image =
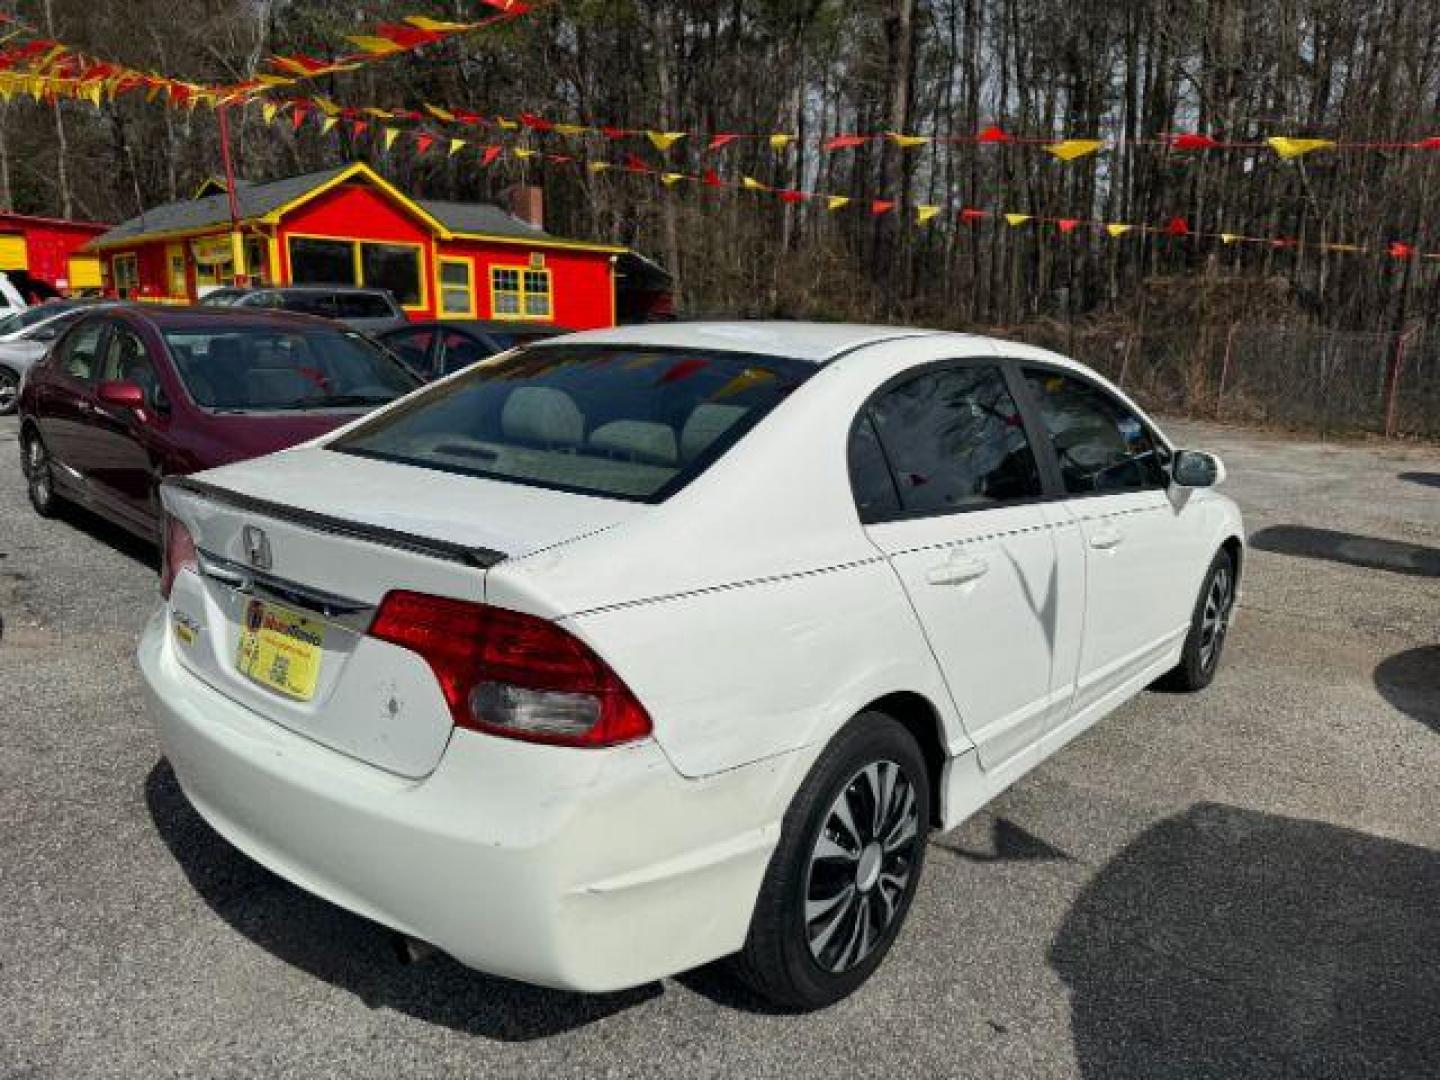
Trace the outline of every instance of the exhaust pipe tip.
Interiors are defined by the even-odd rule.
[[[421,963],[435,956],[439,951],[435,946],[427,942],[397,932],[391,935],[391,945],[399,963],[407,966]]]

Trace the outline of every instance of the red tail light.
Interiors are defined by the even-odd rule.
[[[198,571],[198,559],[193,539],[187,527],[173,516],[166,515],[164,519],[164,537],[160,581],[160,592],[163,598],[169,600],[176,574],[186,568]]]
[[[583,747],[610,746],[647,736],[653,728],[648,713],[608,665],[576,637],[549,621],[512,611],[464,601],[397,590],[387,594],[369,632],[371,636],[414,651],[430,663],[456,723],[462,727],[524,740]]]

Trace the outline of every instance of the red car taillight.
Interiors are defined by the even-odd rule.
[[[192,536],[184,524],[172,516],[166,515],[164,519],[164,539],[160,577],[160,591],[163,598],[169,600],[176,574],[181,570],[187,568],[198,572],[198,558]]]
[[[584,747],[610,746],[644,737],[653,730],[648,713],[612,669],[579,639],[545,619],[476,603],[397,590],[387,594],[368,634],[412,651],[427,660],[439,682],[456,725],[523,740]]]

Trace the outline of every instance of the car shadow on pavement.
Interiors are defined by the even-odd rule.
[[[1440,926],[1433,913],[1440,893],[1440,852],[1313,821],[1287,818],[1224,805],[1198,804],[1146,831],[1100,870],[1078,897],[1052,945],[1048,959],[1071,990],[1073,1036],[1082,1075],[1094,1078],[1264,1077],[1407,1078],[1433,1074],[1440,1050]]]
[[[160,566],[160,553],[156,546],[141,539],[134,534],[86,509],[67,503],[61,503],[58,514],[60,520],[137,563],[158,573]]]
[[[1398,479],[1405,481],[1440,489],[1440,472],[1427,472],[1411,471],[1398,474]]]
[[[1260,530],[1250,536],[1250,546],[1257,550],[1323,560],[1420,577],[1440,577],[1440,549],[1385,539],[1299,525],[1274,525]]]
[[[1374,680],[1377,690],[1391,705],[1419,721],[1435,732],[1440,733],[1440,645],[1431,645],[1407,650],[1390,656],[1377,666],[1374,673]]]
[[[299,889],[258,865],[223,839],[199,816],[181,790],[169,762],[162,758],[149,773],[145,786],[146,803],[157,831],[200,896],[228,925],[284,962],[355,995],[372,1009],[386,1008],[464,1033],[502,1041],[528,1041],[562,1033],[605,1018],[658,996],[662,991],[659,983],[616,994],[582,996],[478,974],[441,954],[415,965],[402,965],[391,950],[392,934],[386,929]]]

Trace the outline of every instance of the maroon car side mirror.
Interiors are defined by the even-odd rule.
[[[144,410],[147,404],[144,391],[138,384],[126,381],[107,381],[100,384],[98,391],[99,400],[104,403],[138,412]]]

